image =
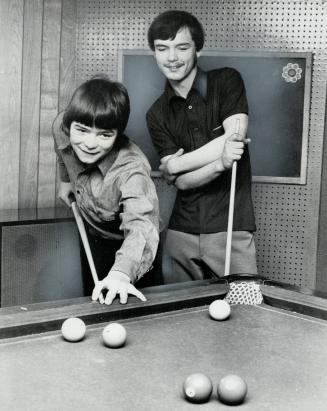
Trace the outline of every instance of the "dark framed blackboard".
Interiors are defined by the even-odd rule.
[[[202,51],[198,66],[205,70],[224,67],[233,67],[241,73],[246,87],[249,106],[249,118],[248,137],[252,139],[249,146],[252,166],[253,181],[260,182],[295,184],[306,184],[310,98],[311,70],[312,53],[249,52]],[[158,170],[159,159],[154,149],[146,125],[145,114],[151,105],[162,93],[165,85],[165,79],[158,69],[152,52],[147,50],[126,50],[120,50],[119,61],[119,80],[127,87],[131,102],[131,114],[126,133],[130,138],[138,144],[148,157],[153,170]]]

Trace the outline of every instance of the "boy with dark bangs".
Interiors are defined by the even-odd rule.
[[[105,304],[111,304],[115,297],[119,294],[121,303],[127,303],[128,294],[132,294],[144,301],[145,297],[133,284],[149,271],[155,258],[159,239],[159,220],[158,201],[155,188],[150,176],[150,165],[141,150],[123,134],[128,121],[130,109],[128,93],[124,86],[101,76],[87,81],[77,88],[66,110],[59,114],[53,125],[53,133],[58,160],[60,180],[59,197],[70,207],[72,194],[84,220],[98,276],[100,280],[93,290],[92,299],[97,301],[102,290],[107,289]],[[93,286],[85,256],[82,264],[85,295],[91,295]]]

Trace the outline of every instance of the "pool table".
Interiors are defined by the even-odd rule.
[[[269,281],[260,285],[264,300],[261,305],[233,305],[230,319],[223,321],[214,321],[209,317],[208,306],[213,300],[224,298],[230,285],[220,281],[201,281],[162,287],[154,287],[143,290],[149,301],[144,302],[131,298],[123,307],[116,300],[112,306],[103,306],[86,298],[4,309],[0,310],[0,407],[1,411],[70,410],[150,411],[217,410],[238,409],[244,411],[271,410],[282,411],[322,411],[327,409],[327,306],[325,296],[294,287],[277,285]],[[231,373],[241,375],[248,385],[248,394],[244,403],[233,407],[221,403],[217,397],[217,384],[222,377]],[[182,388],[184,378],[195,372],[204,373],[212,379],[214,390],[209,402],[195,405],[183,399]],[[115,350],[104,346],[101,336],[104,325],[116,320],[125,326],[128,336],[124,347]],[[63,320],[70,316],[79,316],[87,325],[87,332],[83,341],[72,343],[64,341],[59,330]]]

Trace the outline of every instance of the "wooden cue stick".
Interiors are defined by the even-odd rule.
[[[84,248],[87,258],[93,279],[95,286],[99,281],[98,276],[96,270],[96,269],[93,258],[88,239],[85,228],[84,223],[79,210],[75,201],[74,200],[71,204],[71,205],[77,226],[81,237]],[[104,302],[104,298],[102,294],[102,292],[99,297],[99,300],[101,303]]]
[[[230,194],[229,211],[228,216],[227,239],[226,243],[225,266],[225,271],[224,276],[230,275],[231,250],[232,240],[233,223],[234,209],[235,191],[236,183],[237,161],[234,161],[232,167],[231,183]],[[240,124],[240,120],[236,118],[235,134],[239,134]]]

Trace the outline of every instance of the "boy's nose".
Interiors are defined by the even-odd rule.
[[[177,59],[175,50],[174,49],[170,49],[169,51],[168,60],[171,61],[175,61]]]
[[[95,133],[90,133],[85,136],[84,145],[89,148],[95,148],[97,144],[96,141],[96,137]]]

